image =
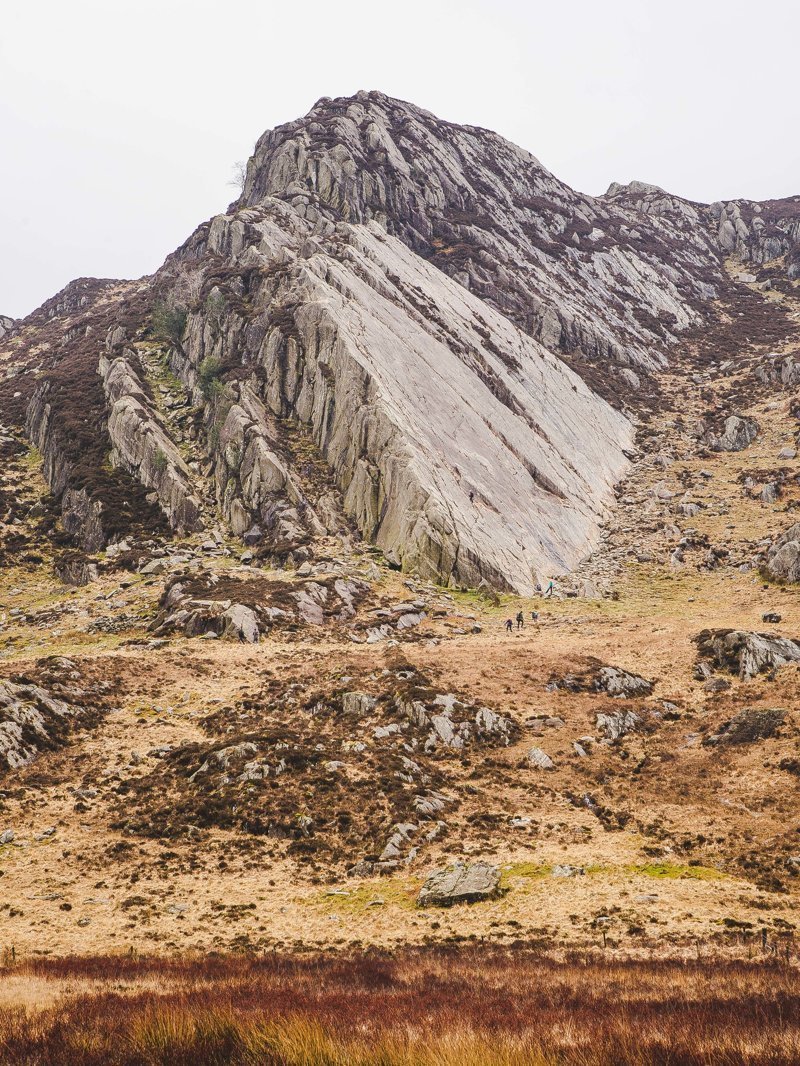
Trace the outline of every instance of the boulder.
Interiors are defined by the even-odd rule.
[[[447,907],[460,903],[471,903],[498,898],[501,894],[500,885],[500,871],[498,867],[484,861],[470,864],[457,863],[444,869],[437,870],[428,879],[421,890],[417,902],[418,907],[433,906]]]
[[[711,437],[710,442],[712,448],[717,451],[741,451],[750,445],[756,437],[759,431],[759,424],[755,419],[737,415],[732,415],[726,418],[723,431],[720,435]]]
[[[376,699],[368,694],[358,691],[350,691],[342,694],[342,708],[345,713],[352,714],[362,717],[370,713],[376,706]]]
[[[650,694],[653,689],[653,683],[639,676],[613,666],[604,666],[599,670],[596,682],[596,688],[614,697],[642,697]]]
[[[596,717],[597,728],[608,740],[615,741],[620,739],[636,728],[641,722],[640,716],[629,710],[621,710],[607,713],[599,713]]]

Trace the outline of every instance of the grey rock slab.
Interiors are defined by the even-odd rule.
[[[474,903],[498,898],[500,894],[500,881],[501,875],[499,867],[485,862],[478,862],[469,864],[457,863],[444,869],[437,870],[430,876],[420,891],[417,903],[419,907],[433,906],[446,907],[462,903]]]

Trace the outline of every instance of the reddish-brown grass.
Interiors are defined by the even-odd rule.
[[[0,971],[3,976],[60,982],[66,992],[56,1006],[41,1010],[20,1006],[0,1009],[0,1061],[7,1063],[131,1066],[143,1063],[235,1063],[418,1066],[430,1064],[540,1064],[698,1066],[748,1064],[787,1066],[800,1061],[800,985],[796,968],[776,962],[648,960],[614,960],[591,954],[558,959],[523,945],[508,949],[489,947],[405,951],[393,956],[380,954],[187,959],[74,958],[30,963]]]

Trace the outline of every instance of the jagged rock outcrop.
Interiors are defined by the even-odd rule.
[[[762,673],[768,673],[788,663],[800,661],[800,643],[793,639],[755,632],[724,629],[703,630],[695,639],[700,658],[745,680]]]
[[[708,736],[703,743],[709,746],[720,744],[749,744],[774,736],[786,720],[787,714],[786,710],[775,708],[745,708],[737,713],[721,727],[718,733]]]
[[[745,200],[719,201],[709,205],[701,204],[673,196],[656,186],[636,181],[624,185],[612,183],[605,197],[618,204],[629,204],[654,217],[670,218],[690,229],[707,232],[713,244],[725,255],[733,255],[746,262],[760,265],[786,257],[785,272],[790,279],[800,275],[800,197],[790,197],[761,203]]]
[[[55,697],[46,690],[34,684],[17,684],[10,681],[0,681],[0,772],[19,768],[32,761],[42,750],[52,750],[63,743],[75,717],[83,713],[82,709]]]
[[[0,315],[0,341],[8,334],[9,334],[16,324],[15,320],[6,315]]]
[[[795,388],[800,385],[800,362],[795,358],[796,353],[792,354],[770,353],[754,370],[755,377],[764,385],[779,384],[786,388]]]
[[[379,224],[552,349],[604,358],[622,365],[654,366],[660,360],[658,346],[699,318],[697,304],[713,296],[722,277],[711,239],[699,226],[695,232],[665,216],[649,217],[607,200],[580,195],[557,180],[531,155],[488,130],[444,122],[423,109],[377,92],[363,92],[350,99],[321,99],[306,117],[266,133],[257,143],[239,206],[256,206],[269,197],[282,198],[307,219]],[[632,292],[637,308],[630,313]]]
[[[638,697],[650,695],[653,689],[653,682],[616,666],[604,665],[595,659],[591,658],[574,672],[563,676],[552,676],[547,687],[550,692],[562,689],[573,693],[592,692],[604,693],[614,697]]]
[[[179,632],[189,636],[214,636],[256,644],[263,633],[275,627],[321,626],[330,623],[350,621],[370,587],[360,579],[332,577],[294,582],[271,580],[260,577],[231,578],[220,588],[198,576],[184,574],[170,578],[161,599],[160,609],[150,628],[159,636]]]

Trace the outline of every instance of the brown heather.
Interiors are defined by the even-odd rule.
[[[217,1063],[305,1066],[541,1066],[646,1066],[733,1066],[739,1064],[789,1066],[800,1061],[800,984],[796,967],[778,962],[660,959],[619,961],[578,952],[560,959],[521,945],[508,949],[482,947],[406,950],[397,955],[369,954],[189,959],[86,957],[27,963],[2,970],[3,984],[15,981],[34,990],[54,984],[62,993],[52,1006],[0,1005],[0,1061],[35,1066],[118,1066]]]

